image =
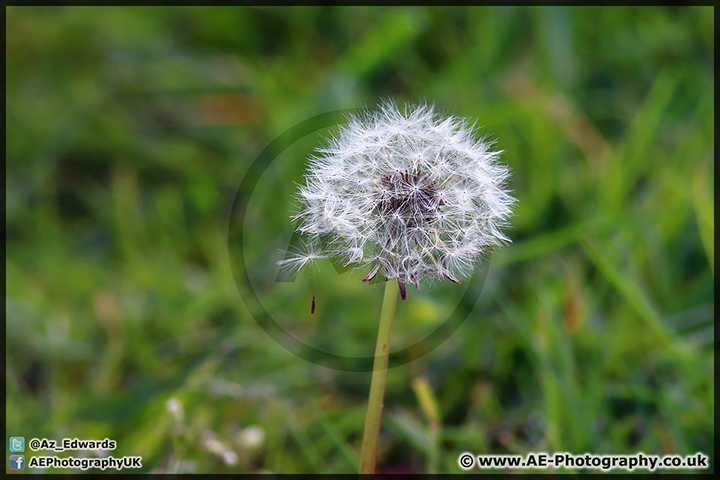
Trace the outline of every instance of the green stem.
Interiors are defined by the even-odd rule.
[[[375,474],[379,435],[383,406],[383,401],[386,383],[392,324],[396,306],[398,285],[396,281],[392,280],[386,282],[377,340],[370,391],[361,452],[360,474]]]

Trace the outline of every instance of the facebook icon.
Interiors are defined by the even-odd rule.
[[[9,464],[11,470],[24,470],[24,455],[11,455],[10,458],[10,466]]]

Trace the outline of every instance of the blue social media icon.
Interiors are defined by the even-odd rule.
[[[24,437],[10,437],[9,448],[10,452],[23,452],[25,448],[25,441]]]
[[[11,455],[10,457],[9,466],[11,470],[24,470],[25,464],[25,462],[24,455]]]

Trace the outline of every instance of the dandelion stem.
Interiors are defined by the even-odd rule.
[[[396,306],[398,286],[395,280],[390,280],[386,283],[380,319],[367,412],[361,451],[361,457],[360,474],[374,474],[376,465],[380,427],[383,408],[383,401],[386,383],[392,325]]]

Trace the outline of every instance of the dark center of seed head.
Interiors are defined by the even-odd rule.
[[[419,172],[406,172],[387,174],[380,178],[378,189],[374,194],[376,211],[383,215],[399,220],[408,227],[417,226],[427,224],[435,220],[443,203],[439,195],[439,189],[435,182],[427,176]]]

